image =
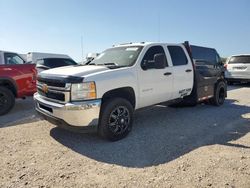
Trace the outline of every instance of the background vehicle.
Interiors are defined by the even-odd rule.
[[[71,59],[71,57],[67,55],[63,54],[57,54],[49,53],[33,52],[28,52],[27,55],[27,61],[28,63],[32,63],[36,64],[36,62],[38,59],[51,58],[60,58]]]
[[[67,58],[44,58],[42,59],[38,59],[36,63],[36,67],[38,72],[40,72],[44,70],[47,70],[53,68],[61,67],[63,66],[78,65],[76,62],[71,59]]]
[[[48,120],[57,125],[64,128],[80,132],[92,130],[98,131],[101,136],[110,140],[118,140],[124,137],[131,131],[133,119],[133,112],[138,109],[161,103],[170,104],[177,104],[194,105],[202,101],[208,100],[214,105],[219,106],[223,104],[227,93],[226,85],[224,77],[224,70],[218,54],[214,49],[195,46],[189,46],[188,41],[183,44],[149,43],[131,43],[123,45],[118,45],[104,51],[88,65],[84,66],[59,68],[42,72],[38,75],[38,92],[34,96],[36,106],[36,110]],[[195,52],[195,59],[192,58],[191,47]]]
[[[228,82],[228,84],[232,84],[235,82],[250,82],[250,54],[248,55],[236,55],[229,57],[225,65],[226,70],[225,75],[226,78]]]
[[[86,59],[85,64],[90,62],[94,59],[100,54],[98,53],[89,53],[86,55]]]
[[[37,74],[36,69],[34,64],[24,64],[25,62],[17,53],[0,51],[0,115],[2,115],[8,113],[13,107],[15,103],[15,98],[23,98],[26,96],[32,96],[36,91],[36,76]]]
[[[17,54],[26,62],[27,62],[27,54],[19,54],[21,53]]]

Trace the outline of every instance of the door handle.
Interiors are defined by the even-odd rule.
[[[166,76],[168,76],[172,74],[171,72],[167,72],[163,74]]]
[[[188,69],[184,71],[186,72],[189,73],[187,72],[192,72],[192,70],[191,69]]]

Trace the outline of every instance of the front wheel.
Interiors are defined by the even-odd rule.
[[[111,141],[116,141],[126,137],[131,130],[132,129],[133,115],[133,108],[130,102],[125,99],[121,98],[114,98],[116,99],[111,99],[105,102],[104,103],[102,108],[101,115],[99,123],[99,134],[103,137]]]
[[[212,104],[216,106],[219,106],[223,104],[225,100],[226,94],[226,86],[225,82],[221,81],[216,85],[216,87],[214,92],[214,96],[211,100],[210,98],[211,105]]]

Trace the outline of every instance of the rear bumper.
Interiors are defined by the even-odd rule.
[[[241,81],[246,81],[248,80],[249,82],[250,78],[250,74],[246,73],[248,72],[241,71],[243,72],[237,71],[239,72],[234,72],[227,71],[226,70],[225,75],[226,80],[238,81],[236,80],[240,81],[243,80]]]
[[[47,120],[52,123],[60,127],[70,130],[80,132],[87,132],[97,130],[97,125],[98,125],[101,103],[101,99],[88,101],[62,104],[57,103],[45,100],[39,94],[35,93],[34,95],[35,105],[36,111]]]
[[[250,77],[249,79],[245,78],[227,78],[225,79],[229,82],[250,82]]]

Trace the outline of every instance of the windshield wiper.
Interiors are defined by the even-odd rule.
[[[92,62],[88,63],[85,64],[87,65],[98,65]]]
[[[111,66],[120,66],[116,63],[103,63],[99,64],[95,64],[95,65],[104,66],[102,65]],[[91,63],[90,62],[90,64],[91,64]]]
[[[127,66],[116,64],[118,63],[107,63],[97,64],[93,62],[88,63],[90,64],[86,64],[89,65],[103,66],[107,66],[107,67],[112,69],[113,68],[118,68],[125,67]]]

